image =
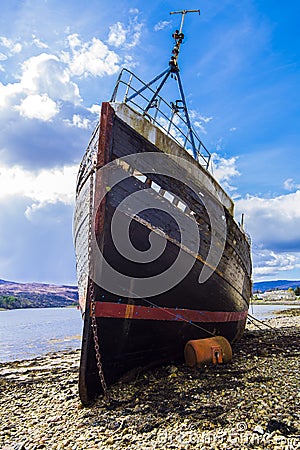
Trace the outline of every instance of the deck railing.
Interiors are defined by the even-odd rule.
[[[207,169],[210,162],[211,155],[194,130],[188,126],[186,119],[179,113],[183,111],[184,106],[180,100],[168,104],[160,95],[156,95],[156,91],[149,84],[145,83],[139,78],[127,69],[122,69],[117,81],[111,100],[111,102],[123,102],[133,106],[133,108],[145,116],[151,122],[157,126],[173,139],[188,152],[193,155],[193,148],[197,155],[197,159],[200,164]],[[155,99],[151,101],[155,95]]]

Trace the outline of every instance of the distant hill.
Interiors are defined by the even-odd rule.
[[[286,290],[289,288],[296,288],[298,285],[300,288],[300,281],[292,280],[277,280],[275,281],[269,281],[257,282],[253,283],[253,292],[257,292],[258,290],[262,292],[264,292],[268,290],[272,290],[279,289]]]
[[[57,307],[61,307],[70,306],[78,303],[78,292],[77,287],[73,286],[58,285],[38,283],[19,283],[0,279],[0,308],[10,309],[23,308],[34,308]]]
[[[78,304],[78,292],[77,287],[73,286],[38,283],[19,283],[0,279],[0,308],[10,309],[23,308],[63,307]],[[280,280],[272,281],[255,282],[253,285],[253,292],[259,291],[264,292],[268,290],[293,288],[300,287],[300,281]]]

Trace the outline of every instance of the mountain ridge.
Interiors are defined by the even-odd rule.
[[[8,309],[25,308],[63,307],[77,305],[78,303],[78,291],[76,286],[68,285],[57,285],[49,283],[40,283],[34,282],[26,283],[22,283],[0,279],[0,308]],[[275,280],[271,281],[253,282],[253,292],[264,292],[268,290],[272,290],[279,289],[286,290],[290,288],[295,288],[300,285],[300,280]]]
[[[271,280],[273,281],[268,281],[254,282],[253,285],[253,292],[255,292],[259,291],[264,292],[268,290],[273,290],[277,289],[286,290],[290,288],[296,288],[298,285],[300,288],[300,280]]]
[[[57,307],[62,307],[71,306],[78,303],[78,291],[76,286],[60,285],[33,282],[29,283],[21,283],[0,279],[0,308],[10,309],[23,308],[34,308]]]

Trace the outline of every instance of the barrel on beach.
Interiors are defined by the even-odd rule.
[[[222,336],[215,336],[215,337],[203,339],[193,340],[188,341],[185,347],[184,353],[186,364],[190,367],[198,367],[204,364],[218,364],[225,363],[229,362],[232,358],[232,350],[230,345],[226,338]]]

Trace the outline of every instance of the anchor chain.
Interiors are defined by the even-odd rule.
[[[93,334],[95,353],[99,377],[104,394],[105,399],[109,401],[109,394],[107,386],[105,379],[102,365],[99,341],[97,330],[96,312],[95,311],[96,305],[94,287],[94,283],[92,279],[89,279],[89,289],[88,289],[91,308],[91,326]],[[91,269],[91,250],[93,218],[93,197],[94,183],[95,163],[90,176],[90,186],[89,209],[89,242],[88,249],[89,269]]]
[[[91,317],[92,321],[91,328],[92,326],[94,345],[96,358],[99,377],[100,379],[102,388],[104,393],[104,397],[108,400],[109,400],[109,394],[104,375],[102,364],[100,351],[99,342],[97,331],[97,326],[95,310],[96,304],[94,294],[94,284],[92,280],[90,280],[90,290],[91,312]]]

